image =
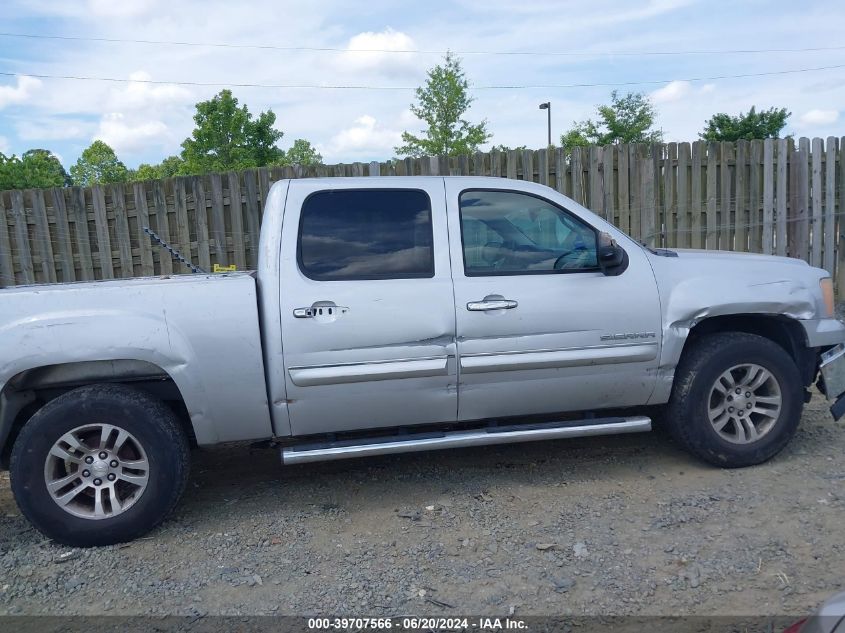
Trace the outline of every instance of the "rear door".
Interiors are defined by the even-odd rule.
[[[455,321],[443,180],[439,178],[351,180],[338,189],[338,181],[292,180],[287,199],[281,248],[281,308],[286,387],[293,435],[456,421],[457,411]]]
[[[661,321],[660,306],[653,271],[640,247],[628,243],[629,266],[620,276],[605,276],[597,267],[596,244],[599,220],[570,201],[543,187],[524,185],[532,191],[474,188],[464,179],[447,179],[455,292],[460,381],[459,420],[467,420],[645,404],[654,388],[660,343]]]

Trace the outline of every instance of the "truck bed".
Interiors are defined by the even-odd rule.
[[[199,445],[272,436],[266,393],[255,280],[249,272],[219,275],[184,275],[8,288],[0,291],[0,390],[33,368],[66,363],[132,360],[155,366],[172,379],[179,390],[190,415]],[[0,415],[0,444],[8,428],[9,420]],[[91,350],[97,350],[96,358],[92,358]]]

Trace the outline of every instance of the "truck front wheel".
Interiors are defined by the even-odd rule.
[[[82,547],[115,544],[139,537],[159,524],[176,504],[186,485],[189,467],[189,444],[173,412],[161,401],[142,391],[121,385],[92,385],[70,391],[49,402],[26,423],[16,440],[11,456],[10,471],[12,491],[23,514],[45,535],[63,544]]]
[[[688,451],[707,462],[726,468],[744,467],[764,462],[780,452],[795,434],[800,421],[803,405],[803,392],[800,374],[793,360],[783,348],[769,339],[748,333],[730,332],[707,335],[694,342],[692,348],[685,352],[676,371],[673,389],[666,417],[666,424],[673,437]]]

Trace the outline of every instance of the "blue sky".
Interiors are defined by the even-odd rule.
[[[612,87],[491,90],[482,86],[660,81],[618,89],[643,91],[652,95],[666,140],[694,140],[709,115],[722,111],[734,114],[752,107],[785,106],[793,113],[786,131],[799,136],[845,136],[845,68],[793,74],[686,82],[669,80],[845,65],[845,50],[741,54],[631,55],[627,53],[840,46],[845,4],[840,1],[737,0],[732,2],[689,0],[618,0],[570,1],[458,0],[425,3],[370,0],[364,3],[190,0],[5,0],[0,7],[0,32],[45,35],[336,48],[342,52],[290,51],[28,39],[0,36],[0,71],[14,76],[0,76],[0,153],[19,153],[37,147],[53,150],[68,167],[95,138],[106,140],[130,168],[178,153],[181,141],[190,134],[195,102],[209,98],[223,87],[186,86],[174,82],[196,82],[393,86],[417,87],[440,55],[366,52],[359,49],[566,52],[579,55],[540,56],[461,54],[476,99],[468,116],[473,121],[487,119],[495,144],[539,146],[545,145],[545,113],[538,110],[538,103],[551,100],[554,137],[607,101]],[[300,137],[314,142],[329,163],[389,159],[402,131],[421,128],[409,110],[413,90],[360,90],[232,88],[236,96],[254,112],[273,108],[284,148]],[[122,83],[33,78],[33,74],[108,77],[136,80]],[[146,84],[145,79],[175,83]]]

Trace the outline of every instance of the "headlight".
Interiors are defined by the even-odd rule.
[[[834,294],[832,280],[831,278],[824,278],[819,281],[826,312],[824,316],[829,318],[834,316],[835,305],[834,304]]]

